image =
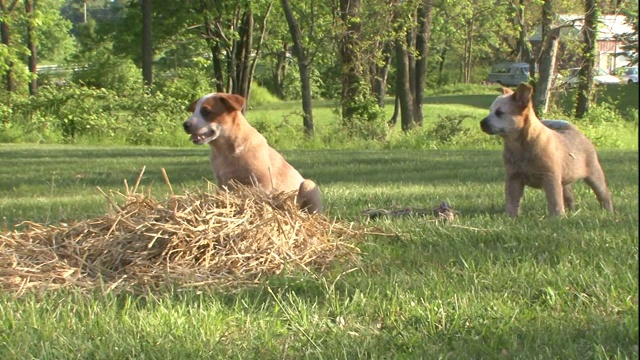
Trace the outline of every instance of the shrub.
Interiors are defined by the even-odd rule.
[[[435,123],[413,129],[409,132],[393,131],[385,148],[396,149],[442,149],[447,148],[452,149],[475,148],[497,148],[500,144],[500,138],[493,136],[488,136],[463,124],[464,120],[471,118],[466,115],[448,115],[440,117]]]
[[[215,84],[207,70],[200,67],[192,67],[190,68],[180,68],[158,75],[154,83],[155,91],[163,94],[168,98],[172,98],[182,102],[184,109],[193,101],[204,95],[215,91]]]
[[[134,93],[142,88],[142,78],[140,69],[134,64],[132,60],[120,58],[102,50],[100,50],[85,55],[88,66],[73,70],[71,79],[74,83],[97,89],[105,89],[115,91],[121,94]]]
[[[349,119],[342,119],[343,130],[347,131],[347,136],[351,138],[359,138],[365,140],[373,140],[377,141],[386,140],[388,134],[389,128],[386,121],[384,109],[381,108],[374,97],[362,94],[356,98],[350,100],[348,105],[351,115]],[[341,109],[335,109],[334,112],[336,115],[341,114]]]
[[[277,97],[269,92],[266,88],[259,85],[257,82],[252,83],[248,104],[250,107],[266,105],[276,103],[281,101]]]

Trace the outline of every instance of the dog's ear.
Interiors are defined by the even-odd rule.
[[[186,109],[186,110],[190,112],[194,112],[195,111],[198,100],[196,100],[192,102]]]
[[[235,94],[222,94],[221,93],[220,98],[227,108],[233,111],[241,111],[243,108],[245,104],[245,100],[242,96]]]
[[[513,93],[513,92],[510,88],[503,86],[500,87],[502,88],[497,89],[500,93],[501,91],[503,95],[507,95]]]
[[[529,85],[524,83],[520,83],[516,89],[515,93],[513,94],[513,98],[515,102],[519,107],[519,108],[524,109],[528,106],[531,101],[531,95],[532,97],[533,88]]]

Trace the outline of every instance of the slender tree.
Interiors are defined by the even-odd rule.
[[[10,17],[8,14],[12,13],[16,6],[18,2],[17,0],[14,0],[9,3],[5,4],[5,0],[0,0],[0,14],[3,16],[0,16],[0,37],[2,42],[5,46],[10,47],[11,31],[8,21]],[[15,80],[13,76],[13,67],[14,65],[12,60],[8,59],[6,64],[7,68],[6,75],[5,73],[7,91],[14,92],[16,88]]]
[[[343,32],[340,41],[340,57],[342,68],[342,89],[341,93],[342,111],[342,116],[344,123],[348,126],[356,112],[358,107],[357,100],[362,97],[363,73],[362,64],[360,60],[358,52],[360,48],[359,38],[362,28],[362,23],[360,18],[361,4],[361,0],[339,0],[339,18],[343,28]]]
[[[35,12],[36,0],[24,0],[25,10],[27,17],[27,45],[29,52],[28,66],[30,75],[30,80],[28,86],[29,94],[33,96],[37,95],[37,58],[36,35],[36,23]]]
[[[417,11],[417,23],[415,47],[415,58],[414,73],[409,75],[416,80],[415,81],[413,92],[413,108],[414,114],[413,119],[417,126],[422,126],[423,121],[423,114],[422,109],[424,93],[424,88],[427,71],[427,61],[428,57],[429,41],[431,33],[432,15],[433,6],[431,0],[423,0],[419,5]]]
[[[275,57],[276,61],[273,73],[274,91],[279,99],[286,99],[284,85],[288,70],[288,55],[290,44],[286,41],[282,41],[282,49],[275,52]]]
[[[151,0],[141,0],[142,24],[142,68],[144,85],[149,87],[152,86],[153,80],[153,53],[152,30],[152,9]]]
[[[413,92],[411,91],[410,70],[410,64],[407,45],[402,35],[396,41],[395,45],[396,65],[396,96],[400,111],[401,126],[403,131],[410,131],[415,125],[413,103]]]
[[[580,81],[578,85],[578,91],[576,105],[576,118],[583,118],[589,110],[591,96],[593,88],[593,72],[595,63],[597,40],[596,42],[597,29],[597,25],[599,17],[599,9],[596,0],[585,0],[585,20],[582,28],[583,42],[583,61],[579,71],[579,77]]]
[[[299,24],[295,18],[289,2],[289,0],[282,0],[282,5],[288,26],[293,42],[293,52],[296,57],[300,76],[302,97],[302,105],[304,114],[303,123],[305,129],[305,133],[309,135],[313,134],[314,128],[312,108],[311,77],[311,61],[307,49],[305,49]],[[311,6],[314,6],[313,1]]]
[[[539,117],[548,111],[549,99],[550,92],[554,78],[556,61],[560,32],[560,28],[551,28],[554,13],[553,6],[554,0],[544,0],[542,11],[541,31],[542,37],[541,41],[542,45],[538,58],[539,66],[539,75],[533,100],[535,109]]]

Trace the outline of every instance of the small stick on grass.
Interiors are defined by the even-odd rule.
[[[161,172],[165,181],[165,182],[169,189],[172,196],[174,196],[175,195],[168,177],[166,172],[165,169],[166,168],[161,168]]]
[[[147,166],[143,166],[139,175],[135,183],[134,188],[132,193],[134,194],[136,193],[140,182],[145,171],[146,167]]]

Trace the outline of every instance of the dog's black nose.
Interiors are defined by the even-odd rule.
[[[189,121],[185,121],[183,124],[183,129],[184,127],[185,132],[189,133],[190,123]]]
[[[487,117],[482,120],[481,120],[480,124],[481,130],[485,132],[486,133],[490,133],[490,127],[488,120],[489,122],[488,117]]]

